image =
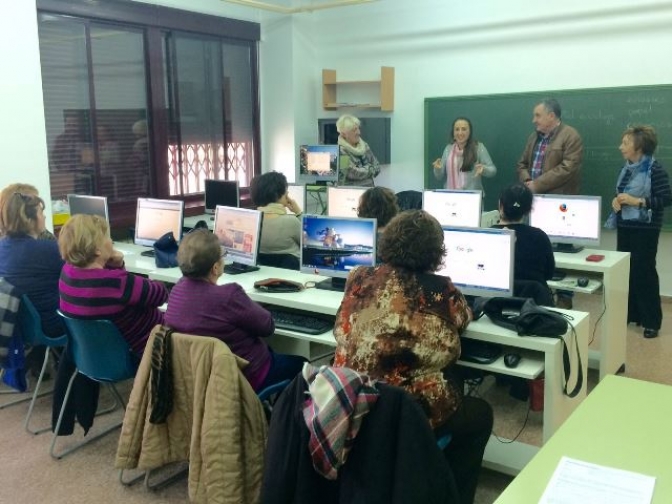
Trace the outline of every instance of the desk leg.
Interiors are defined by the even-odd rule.
[[[624,260],[619,262],[603,274],[603,284],[606,308],[602,322],[602,329],[599,344],[599,379],[602,380],[606,375],[617,373],[626,364],[627,317],[629,277],[630,265],[629,260]]]

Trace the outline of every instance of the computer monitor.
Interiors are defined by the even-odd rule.
[[[227,253],[227,263],[223,271],[230,274],[239,274],[258,270],[257,262],[263,214],[257,210],[224,206],[217,206],[215,211],[214,232],[217,236],[223,251]],[[233,262],[229,264],[228,259]]]
[[[303,183],[308,183],[313,184],[317,183],[338,182],[339,150],[339,145],[300,145],[299,150],[299,173],[298,180]]]
[[[239,207],[239,186],[237,180],[223,180],[205,179],[205,212],[213,214],[217,205],[233,207]]]
[[[555,251],[564,252],[578,252],[585,246],[594,247],[600,245],[601,231],[601,196],[573,195],[536,194],[533,198],[533,203],[529,221],[530,225],[541,229],[547,234],[553,245]]]
[[[71,216],[79,214],[97,215],[105,219],[109,223],[109,217],[107,201],[107,197],[103,196],[68,194],[68,200],[69,212]]]
[[[154,242],[166,233],[172,231],[174,236],[177,241],[181,241],[183,221],[184,202],[180,200],[164,200],[145,198],[138,198],[137,204],[134,242],[138,245],[153,246]]]
[[[482,192],[479,190],[427,190],[423,192],[423,199],[422,208],[437,219],[442,226],[476,227],[480,227],[482,208]]]
[[[288,184],[288,194],[300,207],[304,212],[306,208],[306,194],[305,185],[293,184]],[[291,213],[289,209],[287,209],[287,213]]]
[[[497,296],[513,296],[514,280],[514,265],[515,231],[507,229],[483,228],[468,228],[443,226],[444,236],[444,243],[447,253],[443,265],[437,274],[450,277],[454,285],[458,287],[464,295],[492,297]]]
[[[330,187],[327,188],[327,215],[335,217],[358,217],[357,210],[359,203],[360,196],[368,189],[359,187]]]
[[[376,240],[377,224],[375,219],[335,217],[311,215],[303,215],[303,229],[301,245],[301,259],[300,270],[305,273],[318,274],[332,278],[315,285],[320,289],[344,291],[345,281],[350,271],[357,266],[374,266],[376,262]]]

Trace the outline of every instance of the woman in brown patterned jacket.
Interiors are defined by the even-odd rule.
[[[448,278],[434,275],[445,255],[443,232],[437,220],[426,212],[418,210],[401,213],[388,224],[379,244],[379,254],[384,264],[374,267],[361,267],[354,270],[347,280],[344,298],[338,312],[334,332],[337,344],[334,366],[349,367],[390,384],[404,388],[418,400],[438,436],[450,433],[453,439],[444,451],[453,470],[463,503],[472,503],[484,450],[492,429],[492,410],[484,400],[469,397],[464,398],[460,387],[444,376],[460,356],[460,337],[473,317],[464,297]]]

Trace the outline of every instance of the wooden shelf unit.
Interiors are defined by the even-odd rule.
[[[336,70],[323,69],[322,74],[322,96],[323,108],[326,110],[336,110],[342,108],[371,109],[379,109],[382,111],[390,112],[394,110],[394,67],[381,67],[381,76],[380,80],[337,81],[337,77]],[[379,86],[380,104],[349,103],[339,103],[337,98],[338,94],[337,90],[339,86]]]

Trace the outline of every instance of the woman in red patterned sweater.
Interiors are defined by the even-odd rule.
[[[461,387],[446,376],[460,356],[460,337],[473,317],[464,297],[448,278],[434,275],[446,254],[441,226],[435,218],[422,210],[402,212],[387,225],[379,244],[379,254],[384,264],[374,267],[360,267],[351,272],[346,283],[345,295],[337,315],[334,333],[337,343],[334,365],[349,367],[372,377],[403,388],[413,395],[424,409],[438,437],[449,432],[453,438],[444,452],[453,470],[463,503],[472,503],[484,450],[492,429],[492,410],[484,400],[469,397],[463,398]]]

